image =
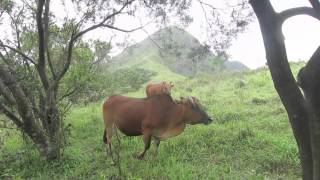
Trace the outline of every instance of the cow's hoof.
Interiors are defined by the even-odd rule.
[[[133,154],[134,158],[141,160],[143,160],[143,156],[139,154],[138,155],[134,155]]]
[[[139,155],[137,158],[137,159],[142,160],[143,160],[143,156]]]

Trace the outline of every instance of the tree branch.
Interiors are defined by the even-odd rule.
[[[162,52],[163,48],[152,38],[151,37],[148,31],[144,29],[143,24],[142,26],[141,18],[140,21],[140,26],[143,28],[141,28],[143,32],[145,32],[147,35],[149,40],[150,38],[151,42],[155,44],[155,47],[156,45],[159,50],[159,52],[162,56]]]
[[[3,54],[2,54],[0,50],[0,56],[5,63],[8,67],[11,67],[12,63],[11,65],[11,62],[8,61],[7,58],[5,58]],[[4,47],[3,49],[5,49]],[[8,55],[7,54],[7,56],[8,56]]]
[[[200,0],[198,0],[198,1],[202,7],[204,5],[212,9],[213,10],[228,10],[226,8],[216,7],[208,3],[204,2]],[[229,5],[229,7],[234,7],[230,5]]]
[[[0,46],[4,48],[7,48],[15,52],[16,53],[17,53],[22,56],[22,57],[26,59],[33,64],[36,65],[35,61],[31,58],[29,57],[21,51],[15,48],[8,45],[3,44],[0,40]]]
[[[32,127],[33,122],[31,122],[33,119],[33,115],[31,107],[29,102],[28,99],[16,80],[15,78],[8,70],[4,65],[0,64],[0,77],[5,86],[10,90],[12,94],[15,99],[17,107],[19,114],[24,121],[26,125],[31,125]]]
[[[23,124],[21,120],[13,113],[4,105],[0,103],[0,111],[1,111],[11,120],[16,124],[18,128],[22,128],[23,126]]]
[[[10,18],[14,27],[16,34],[17,46],[19,50],[21,50],[20,35],[19,29],[18,28],[18,24],[17,22],[19,18],[24,11],[24,5],[21,10],[20,10],[18,14],[14,14],[14,15],[16,18],[16,19],[12,16],[10,12],[6,11],[6,12]]]
[[[36,9],[29,4],[26,0],[22,0],[22,2],[26,5],[27,5],[28,8],[34,13],[36,13]]]
[[[136,0],[132,0],[128,1],[128,0],[127,1],[119,10],[114,12],[114,13],[111,14],[106,16],[101,22],[90,27],[84,30],[79,32],[80,33],[76,34],[74,38],[75,40],[84,34],[90,31],[102,26],[106,21],[115,16],[118,14],[120,14],[124,8],[131,4],[131,3],[135,1]]]
[[[318,14],[320,17],[320,1],[318,0],[309,0],[311,4],[314,9]]]
[[[45,34],[43,26],[43,21],[42,17],[43,9],[45,2],[45,0],[40,0],[38,1],[36,17],[38,33],[39,47],[39,54],[38,65],[37,67],[40,78],[44,88],[45,89],[47,90],[49,86],[48,78],[47,78],[45,62],[46,45],[45,38]]]
[[[59,98],[58,102],[62,101],[63,99],[71,95],[76,92],[77,88],[73,88],[73,89],[68,91],[67,93],[63,95]]]
[[[209,22],[206,11],[204,8],[203,4],[208,6],[212,8],[214,11],[216,8],[209,4],[203,3],[202,1],[198,0],[199,4],[200,3],[202,10],[204,14],[204,16],[208,25],[209,25],[211,31],[212,29],[212,24]]]
[[[141,29],[145,26],[146,26],[146,25],[131,29],[128,30],[116,27],[111,25],[105,24],[103,24],[102,27],[105,27],[119,31],[128,33],[131,32]]]
[[[127,0],[125,4],[117,11],[111,14],[106,16],[101,22],[90,27],[77,33],[76,32],[77,29],[74,30],[71,36],[70,40],[68,44],[67,56],[65,65],[63,67],[62,71],[57,75],[56,79],[50,88],[54,88],[67,71],[68,70],[71,63],[72,55],[72,51],[74,44],[77,40],[80,37],[86,33],[97,28],[102,27],[111,26],[108,28],[113,28],[118,30],[121,31],[121,30],[125,32],[125,30],[108,25],[104,24],[107,20],[121,13],[123,9],[136,0],[131,0],[129,1]],[[133,30],[132,31],[128,30],[128,32],[132,32]]]
[[[53,88],[57,85],[60,80],[64,75],[67,71],[71,63],[72,56],[72,52],[74,44],[74,42],[77,40],[73,37],[75,36],[75,31],[73,31],[73,32],[70,39],[69,44],[68,42],[67,56],[65,65],[64,65],[62,70],[57,76],[54,82],[53,83],[50,88],[52,89]]]
[[[44,20],[43,18],[44,22],[44,27],[45,41],[46,53],[49,66],[53,79],[57,78],[56,77],[55,71],[52,63],[51,60],[49,48],[49,14],[50,0],[46,0],[45,5]]]
[[[8,101],[9,105],[10,103],[11,105],[16,103],[15,99],[14,98],[9,90],[5,85],[1,79],[0,80],[0,94],[4,96],[4,98]]]
[[[298,7],[296,8],[291,8],[283,11],[278,14],[280,15],[282,22],[283,22],[289,18],[294,17],[292,16],[303,15],[308,15],[313,17],[319,20],[320,20],[320,15],[315,11],[316,10],[310,7]]]

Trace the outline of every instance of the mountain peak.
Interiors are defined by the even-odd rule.
[[[215,56],[208,48],[200,43],[199,40],[184,30],[176,26],[170,26],[161,29],[142,41],[126,49],[112,60],[111,65],[112,69],[125,68],[133,66],[143,66],[151,61],[165,66],[171,70],[171,71],[184,76],[192,76],[203,73],[211,73],[224,68],[224,60]]]

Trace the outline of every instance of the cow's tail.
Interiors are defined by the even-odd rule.
[[[103,136],[103,142],[106,144],[108,144],[107,129],[107,125],[110,117],[107,115],[110,115],[106,112],[108,111],[107,109],[108,105],[107,107],[107,102],[110,97],[108,98],[107,98],[103,105],[102,112],[103,110],[103,114],[104,128],[105,126]]]

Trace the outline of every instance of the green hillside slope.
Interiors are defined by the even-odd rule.
[[[182,29],[175,27],[168,27],[160,30],[141,42],[129,47],[112,59],[109,65],[111,70],[116,70],[120,68],[129,68],[133,66],[140,66],[151,61],[155,63],[161,64],[171,70],[171,71],[184,76],[193,76],[201,74],[212,73],[225,68],[224,60],[213,55],[206,46],[202,45],[197,39]]]
[[[141,137],[127,137],[120,135],[121,142],[119,152],[120,151],[122,172],[126,175],[126,179],[291,179],[299,179],[300,175],[298,152],[287,117],[286,113],[274,89],[268,70],[262,69],[254,71],[241,73],[221,73],[214,76],[201,76],[192,79],[180,78],[176,76],[177,80],[172,91],[174,98],[181,96],[197,96],[206,108],[209,115],[215,117],[215,122],[208,126],[201,125],[187,126],[186,130],[180,135],[161,143],[158,155],[155,155],[153,147],[148,151],[144,160],[138,160],[132,155],[139,153],[143,148],[143,142]],[[106,155],[105,147],[102,141],[103,126],[101,109],[102,101],[101,102],[83,107],[75,107],[68,115],[65,124],[71,124],[67,141],[69,144],[65,147],[62,159],[58,162],[47,163],[38,156],[37,151],[25,151],[26,146],[18,132],[12,133],[4,142],[0,154],[0,178],[15,179],[111,179],[116,177],[118,173],[117,167],[111,165],[111,157]],[[166,73],[168,69],[152,64],[144,64],[145,68],[159,68],[164,73],[155,78],[170,79],[171,75]],[[145,97],[144,86],[138,92],[126,94],[132,96]],[[301,65],[300,63],[292,65],[295,74]]]

